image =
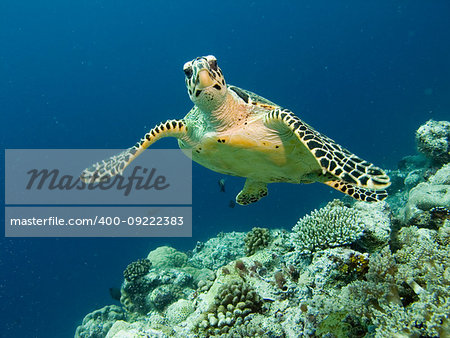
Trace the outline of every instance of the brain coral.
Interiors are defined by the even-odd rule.
[[[166,246],[162,246],[157,248],[149,253],[147,259],[151,262],[153,267],[162,268],[178,267],[182,267],[186,263],[187,259],[187,255],[171,247]]]
[[[311,253],[318,250],[352,243],[362,235],[364,225],[360,220],[360,216],[357,210],[346,207],[340,200],[334,200],[326,205],[325,207],[318,210],[314,210],[311,214],[301,218],[293,228],[293,232],[291,236],[293,244],[298,251],[305,253]]]

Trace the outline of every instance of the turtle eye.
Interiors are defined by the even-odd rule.
[[[192,67],[188,67],[183,70],[187,78],[191,78],[193,74],[193,72]]]
[[[210,68],[215,71],[217,71],[217,60],[210,60],[209,63]]]

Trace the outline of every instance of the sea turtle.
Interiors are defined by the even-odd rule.
[[[244,187],[235,199],[238,204],[245,205],[255,202],[267,195],[267,184],[275,182],[304,183],[321,182],[358,200],[373,202],[382,200],[388,196],[384,189],[390,185],[389,178],[383,170],[366,161],[361,159],[314,129],[288,110],[249,91],[227,84],[214,56],[198,57],[184,65],[185,80],[189,96],[195,105],[183,119],[166,121],[154,127],[135,145],[119,154],[85,169],[81,176],[83,182],[92,183],[102,181],[122,172],[129,164],[147,148],[162,137],[174,137],[178,139],[179,148],[191,151],[192,160],[216,172],[246,178]]]

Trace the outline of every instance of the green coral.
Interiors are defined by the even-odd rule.
[[[314,210],[311,214],[300,219],[293,229],[292,237],[292,241],[297,251],[305,253],[310,253],[322,249],[350,244],[359,238],[363,234],[364,225],[361,221],[359,212],[354,209],[346,207],[340,200],[334,200],[326,205],[325,207],[318,210]]]
[[[251,232],[247,233],[247,234],[244,240],[245,244],[245,250],[247,256],[251,256],[258,251],[268,246],[270,242],[270,231],[265,228],[254,227]]]
[[[335,337],[350,337],[352,326],[344,321],[347,315],[347,311],[337,311],[329,314],[324,320],[320,322],[316,333],[319,337],[323,337],[325,335],[332,332]]]

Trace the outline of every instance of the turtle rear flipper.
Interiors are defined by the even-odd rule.
[[[390,184],[390,179],[383,170],[360,158],[336,143],[336,142],[315,130],[296,116],[291,111],[284,109],[274,109],[266,115],[264,121],[266,125],[282,132],[291,131],[308,150],[309,150],[323,170],[323,174],[330,173],[338,180],[361,188],[372,190],[378,190],[387,188]]]
[[[256,202],[268,194],[267,184],[263,182],[259,182],[248,178],[245,182],[244,187],[241,191],[236,198],[236,202],[241,205],[247,205]]]
[[[80,177],[83,182],[88,183],[96,183],[104,181],[118,174],[122,174],[125,168],[139,155],[152,144],[161,138],[166,137],[181,137],[186,134],[186,128],[183,120],[168,120],[167,122],[161,123],[152,129],[138,142],[132,147],[118,154],[107,159],[96,163],[83,171]]]
[[[384,200],[388,195],[385,190],[376,190],[378,191],[358,187],[342,181],[328,181],[324,183],[333,188],[343,193],[348,195],[357,200],[368,202],[376,202]]]

